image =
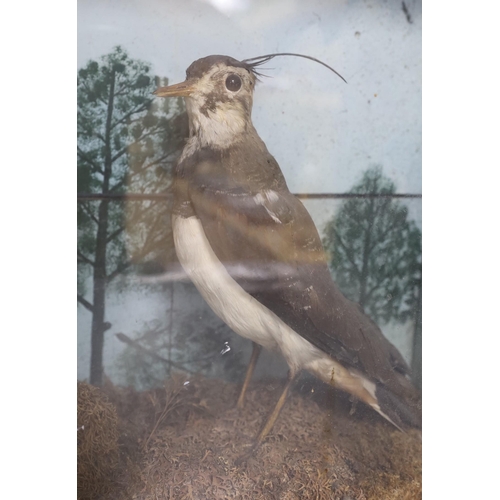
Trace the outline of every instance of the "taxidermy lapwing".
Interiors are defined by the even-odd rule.
[[[228,56],[212,55],[193,62],[187,70],[185,82],[157,89],[157,97],[184,96],[189,120],[190,135],[175,169],[173,221],[174,242],[178,258],[185,271],[214,312],[236,333],[253,341],[255,346],[238,405],[242,406],[244,395],[261,347],[281,352],[289,365],[289,376],[283,392],[257,438],[257,445],[267,436],[283,407],[291,384],[301,370],[306,370],[325,382],[354,396],[369,406],[398,428],[420,425],[419,393],[410,381],[410,369],[398,351],[384,336],[376,324],[353,302],[344,297],[332,279],[318,231],[303,204],[289,191],[282,171],[253,126],[251,116],[254,92],[259,66],[276,56],[293,54],[273,54],[240,61]],[[319,62],[336,73],[332,68],[314,58],[298,55]]]

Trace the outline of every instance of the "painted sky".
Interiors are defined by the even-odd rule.
[[[120,43],[132,57],[151,63],[155,73],[169,78],[172,83],[184,80],[186,69],[192,61],[210,54],[224,54],[242,59],[278,51],[308,54],[323,60],[340,72],[349,81],[347,85],[325,68],[310,61],[294,58],[278,58],[267,64],[271,78],[263,78],[255,93],[253,119],[257,130],[280,165],[292,192],[343,192],[349,190],[365,169],[374,164],[382,165],[385,173],[395,181],[399,192],[421,192],[421,5],[418,0],[406,1],[411,18],[409,23],[399,0],[332,1],[254,0],[189,0],[181,2],[172,0],[78,0],[78,67],[109,52]]]

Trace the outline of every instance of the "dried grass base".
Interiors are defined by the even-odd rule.
[[[277,499],[407,500],[420,499],[422,495],[421,470],[421,432],[414,430],[404,433],[394,429],[370,410],[358,406],[354,415],[350,415],[351,405],[346,398],[322,386],[303,384],[293,391],[270,435],[259,449],[243,464],[237,465],[237,459],[249,449],[263,421],[276,402],[282,382],[274,381],[250,385],[244,410],[234,409],[239,387],[218,380],[192,379],[184,386],[185,378],[170,379],[163,389],[139,393],[133,390],[106,385],[105,392],[116,407],[120,418],[120,472],[114,481],[114,489],[97,498],[150,500],[155,499]]]

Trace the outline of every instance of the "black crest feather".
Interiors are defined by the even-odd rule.
[[[301,54],[293,53],[276,53],[272,54],[269,54],[252,58],[249,58],[242,61],[247,67],[251,71],[258,76],[266,76],[254,69],[266,63],[275,57],[282,56],[290,56],[299,57],[311,60],[316,62],[324,66],[333,72],[337,75],[346,83],[348,82],[333,68],[322,61],[318,59],[311,56]]]

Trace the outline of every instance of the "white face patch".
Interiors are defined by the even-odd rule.
[[[190,96],[185,98],[186,108],[188,113],[191,136],[196,136],[200,147],[208,146],[217,149],[225,149],[240,138],[247,126],[251,124],[250,112],[252,107],[255,78],[244,69],[230,67],[220,64],[216,64],[195,84],[195,90]],[[232,92],[225,87],[225,81],[229,74],[237,74],[243,82],[242,86],[238,91]],[[221,91],[224,99],[221,100]]]
[[[207,116],[199,110],[204,104],[189,102],[193,99],[190,97],[185,99],[191,126],[192,123],[193,133],[196,136],[201,147],[209,146],[215,149],[226,149],[240,137],[245,131],[247,123],[242,109],[235,105],[230,106],[226,103],[222,103],[217,106],[215,112],[209,110]]]

